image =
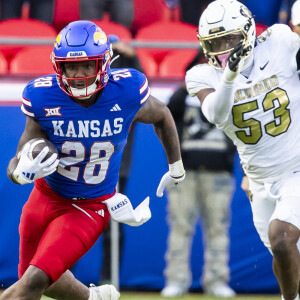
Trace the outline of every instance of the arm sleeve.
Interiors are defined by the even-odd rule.
[[[234,88],[233,81],[226,80],[231,74],[227,74],[231,72],[229,69],[225,70],[219,79],[211,72],[215,72],[213,69],[206,64],[202,65],[199,65],[195,67],[188,71],[185,78],[188,92],[191,96],[195,96],[200,90],[205,89],[212,88],[216,91],[207,95],[204,101],[201,106],[202,111],[204,115],[210,123],[217,124],[221,124],[227,121],[234,102]]]
[[[204,115],[210,123],[217,124],[222,124],[226,122],[228,118],[232,108],[234,101],[234,93],[233,82],[227,82],[222,78],[220,85],[216,90],[216,91],[211,93],[207,95],[201,106],[202,111]]]

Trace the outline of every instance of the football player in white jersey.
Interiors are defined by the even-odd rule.
[[[197,95],[201,103],[202,110],[207,119],[223,130],[233,141],[237,147],[244,171],[249,178],[249,188],[252,195],[251,202],[254,223],[262,241],[273,255],[273,268],[282,292],[282,299],[289,300],[299,299],[300,263],[300,123],[300,87],[296,63],[296,56],[300,43],[300,37],[287,26],[276,24],[265,31],[260,37],[256,38],[255,23],[250,11],[240,2],[233,0],[216,0],[209,5],[200,17],[198,38],[209,63],[196,66],[187,72],[186,79],[187,88],[191,96]]]

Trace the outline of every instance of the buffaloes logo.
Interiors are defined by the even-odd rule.
[[[240,13],[244,16],[248,18],[252,18],[253,17],[252,14],[249,9],[245,6],[241,6]]]

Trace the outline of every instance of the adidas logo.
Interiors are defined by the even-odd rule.
[[[97,211],[94,211],[99,215],[103,217],[104,217],[104,211],[105,210],[101,209]]]
[[[109,110],[111,111],[121,111],[121,109],[118,104],[115,104],[112,109]]]
[[[22,172],[23,175],[30,180],[34,180],[33,179],[35,175],[35,173],[28,173]]]

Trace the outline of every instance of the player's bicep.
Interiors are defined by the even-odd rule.
[[[215,92],[215,89],[211,88],[205,88],[207,89],[202,89],[199,91],[198,91],[196,95],[197,95],[198,99],[199,99],[201,104],[202,104],[206,97],[208,95],[213,92]]]
[[[142,123],[150,124],[154,124],[161,121],[164,117],[165,113],[168,109],[166,105],[154,97],[150,95],[149,99],[145,105],[141,107],[135,116],[134,121]]]
[[[45,138],[47,138],[47,134],[46,134],[38,123],[32,118],[28,117],[26,120],[26,123],[24,131],[19,141],[17,152],[19,151],[26,142],[34,138],[40,137]]]

